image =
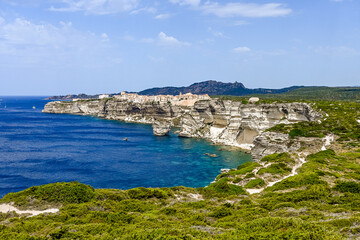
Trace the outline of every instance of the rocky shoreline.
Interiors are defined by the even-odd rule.
[[[237,147],[247,151],[251,151],[252,156],[255,161],[260,159],[264,156],[269,154],[288,151],[293,152],[297,151],[302,145],[299,141],[292,143],[288,135],[278,133],[266,132],[267,129],[279,124],[289,124],[301,121],[315,121],[320,119],[322,115],[312,109],[310,105],[306,103],[284,103],[262,104],[255,103],[247,104],[225,100],[212,99],[210,100],[199,100],[192,106],[180,106],[157,102],[139,103],[111,98],[106,99],[97,99],[74,101],[55,101],[47,103],[44,108],[43,112],[47,113],[89,115],[111,120],[116,120],[128,122],[139,123],[152,124],[155,135],[160,136],[168,134],[172,126],[179,127],[178,136],[183,137],[202,138],[210,141],[216,144],[222,144]]]

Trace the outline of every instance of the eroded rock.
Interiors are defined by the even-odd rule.
[[[152,125],[153,129],[153,134],[156,136],[163,136],[168,135],[171,129],[172,125],[170,122],[164,121],[159,121],[155,120]]]

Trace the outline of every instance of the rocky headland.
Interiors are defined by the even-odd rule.
[[[306,103],[283,103],[261,104],[257,103],[249,104],[245,104],[228,100],[223,100],[213,99],[196,101],[193,105],[187,106],[174,105],[168,102],[151,102],[139,103],[121,99],[110,98],[106,99],[97,99],[73,101],[59,101],[49,102],[44,108],[43,112],[48,113],[90,115],[107,119],[138,123],[153,124],[154,132],[155,135],[167,135],[171,126],[179,127],[179,137],[190,137],[203,138],[216,143],[234,146],[247,150],[253,149],[253,155],[254,159],[258,159],[265,155],[277,152],[285,151],[284,144],[275,144],[285,137],[278,133],[273,133],[265,132],[265,130],[279,124],[289,124],[301,121],[315,121],[323,116],[312,109],[310,105]],[[275,142],[270,139],[277,139]]]

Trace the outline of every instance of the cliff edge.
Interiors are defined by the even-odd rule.
[[[162,102],[156,102],[138,103],[126,100],[121,100],[115,98],[101,99],[84,100],[69,102],[56,101],[47,103],[44,108],[43,112],[47,113],[68,114],[91,115],[107,119],[139,123],[154,124],[158,129],[159,121],[180,128],[179,137],[194,137],[207,139],[215,143],[219,143],[239,147],[243,149],[250,150],[254,147],[254,140],[260,136],[265,130],[279,124],[289,124],[301,121],[314,121],[319,119],[323,116],[312,109],[310,105],[306,103],[283,103],[261,104],[245,104],[228,100],[223,100],[213,99],[196,101],[193,106],[180,106]],[[262,152],[258,148],[256,153]]]

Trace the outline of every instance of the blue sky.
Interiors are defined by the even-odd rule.
[[[124,90],[137,91],[152,87],[171,86],[185,86],[199,81],[214,80],[229,82],[239,81],[249,88],[279,88],[297,85],[351,86],[360,84],[360,1],[356,0],[273,0],[220,1],[194,0],[51,0],[0,0],[0,95],[47,95],[77,93],[112,93]]]

